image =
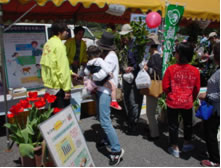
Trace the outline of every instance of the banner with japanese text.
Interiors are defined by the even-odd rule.
[[[165,19],[164,33],[164,37],[163,54],[163,70],[162,68],[163,75],[166,70],[168,66],[168,60],[169,62],[171,55],[172,57],[174,42],[176,33],[178,28],[178,24],[181,19],[184,12],[184,8],[183,6],[175,5],[169,5],[167,8]]]

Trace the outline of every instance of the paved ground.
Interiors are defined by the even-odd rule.
[[[202,134],[202,130],[200,126],[196,126],[194,130],[197,132],[197,137],[195,134],[193,142],[196,148],[192,153],[184,154],[181,155],[181,158],[175,158],[167,153],[168,137],[167,126],[161,124],[160,127],[161,134],[160,139],[154,142],[148,140],[148,126],[146,123],[146,118],[143,114],[139,122],[138,136],[129,136],[125,134],[126,126],[124,121],[126,117],[123,112],[115,112],[115,110],[112,114],[113,123],[119,137],[120,144],[125,151],[125,156],[124,154],[123,161],[117,166],[122,167],[200,167],[199,160],[206,158],[202,154],[206,149],[204,141],[200,138]],[[100,132],[101,128],[97,120],[96,120],[94,116],[80,120],[80,126],[85,136],[89,150],[90,151],[95,164],[98,167],[108,167],[108,151],[104,149],[99,151],[96,147],[96,143],[100,138]],[[0,144],[0,166],[5,167],[20,166],[19,161],[19,152],[15,144],[10,152],[6,152],[6,138],[3,131],[1,131]],[[182,146],[182,133],[180,133],[180,146]]]

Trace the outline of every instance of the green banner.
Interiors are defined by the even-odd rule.
[[[167,8],[165,19],[164,34],[164,41],[163,58],[163,67],[162,71],[163,75],[168,66],[168,60],[169,62],[171,55],[172,57],[174,42],[175,36],[178,28],[178,24],[180,20],[182,17],[184,11],[184,7],[183,6],[173,5],[169,5]]]

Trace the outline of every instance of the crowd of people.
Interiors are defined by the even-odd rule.
[[[119,83],[118,79],[120,68],[114,40],[115,36],[109,32],[104,32],[100,40],[96,41],[96,45],[87,48],[85,43],[82,39],[84,32],[84,28],[80,26],[76,27],[74,31],[75,37],[67,40],[64,45],[62,42],[68,35],[66,23],[61,22],[57,22],[52,25],[53,35],[44,46],[42,57],[40,62],[42,69],[42,77],[44,85],[49,93],[57,96],[57,100],[53,103],[53,107],[64,108],[70,104],[71,78],[79,79],[77,71],[81,65],[85,67],[84,72],[84,82],[88,90],[96,95],[96,107],[97,117],[106,135],[97,143],[97,147],[109,147],[111,151],[109,165],[117,165],[121,161],[125,151],[121,146],[110,117],[112,107],[118,110],[122,110],[116,99],[116,89]],[[143,66],[152,80],[156,74],[162,81],[163,90],[166,95],[167,112],[168,118],[169,142],[168,153],[175,157],[179,157],[180,151],[178,144],[178,115],[180,112],[183,119],[184,129],[184,140],[182,152],[187,152],[192,151],[195,147],[191,144],[192,134],[192,112],[193,102],[197,99],[200,88],[200,73],[197,68],[189,64],[193,57],[194,52],[194,48],[192,44],[188,42],[182,42],[176,45],[175,52],[176,64],[169,66],[163,77],[162,72],[162,54],[158,52],[159,39],[156,34],[150,33],[147,38],[151,40],[149,50],[150,56],[148,62]],[[136,85],[135,80],[140,69],[139,63],[137,60],[137,53],[133,35],[133,28],[128,24],[124,24],[119,33],[121,37],[122,45],[127,46],[127,66],[122,67],[123,79],[123,90],[125,103],[127,114],[127,121],[128,127],[127,134],[136,136],[138,123],[140,115],[143,97]],[[219,41],[212,45],[214,59],[218,67],[216,71],[208,81],[208,86],[206,94],[200,94],[199,99],[205,99],[214,105],[213,115],[209,120],[205,121],[205,131],[207,147],[210,159],[201,161],[202,166],[219,166],[220,161],[218,143],[216,138],[220,122],[219,119],[220,109],[220,75],[219,66],[220,60]],[[154,140],[159,138],[160,134],[155,114],[157,106],[158,98],[146,95],[146,114],[149,121],[150,134],[150,138]]]

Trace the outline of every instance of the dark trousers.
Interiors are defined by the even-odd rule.
[[[136,86],[135,82],[134,82],[131,84],[130,84],[123,80],[123,85],[124,99],[128,114],[128,122],[129,126],[137,123],[140,116],[141,109],[143,100],[143,94],[142,96]]]
[[[209,160],[215,163],[220,163],[220,157],[218,143],[217,137],[218,129],[220,124],[220,120],[219,116],[215,115],[215,116],[213,115],[212,117],[205,121],[204,122],[204,128],[206,141],[208,153],[209,153]]]
[[[61,88],[56,95],[57,98],[56,98],[55,102],[51,104],[51,107],[64,108],[68,106],[69,104],[70,106],[70,99],[66,100],[68,99],[64,99],[65,95],[65,93]]]
[[[190,141],[192,137],[192,108],[187,110],[185,109],[173,109],[167,106],[168,125],[169,129],[169,135],[170,145],[178,145],[178,129],[179,125],[178,120],[178,114],[181,113],[183,119],[184,131],[184,140]]]

